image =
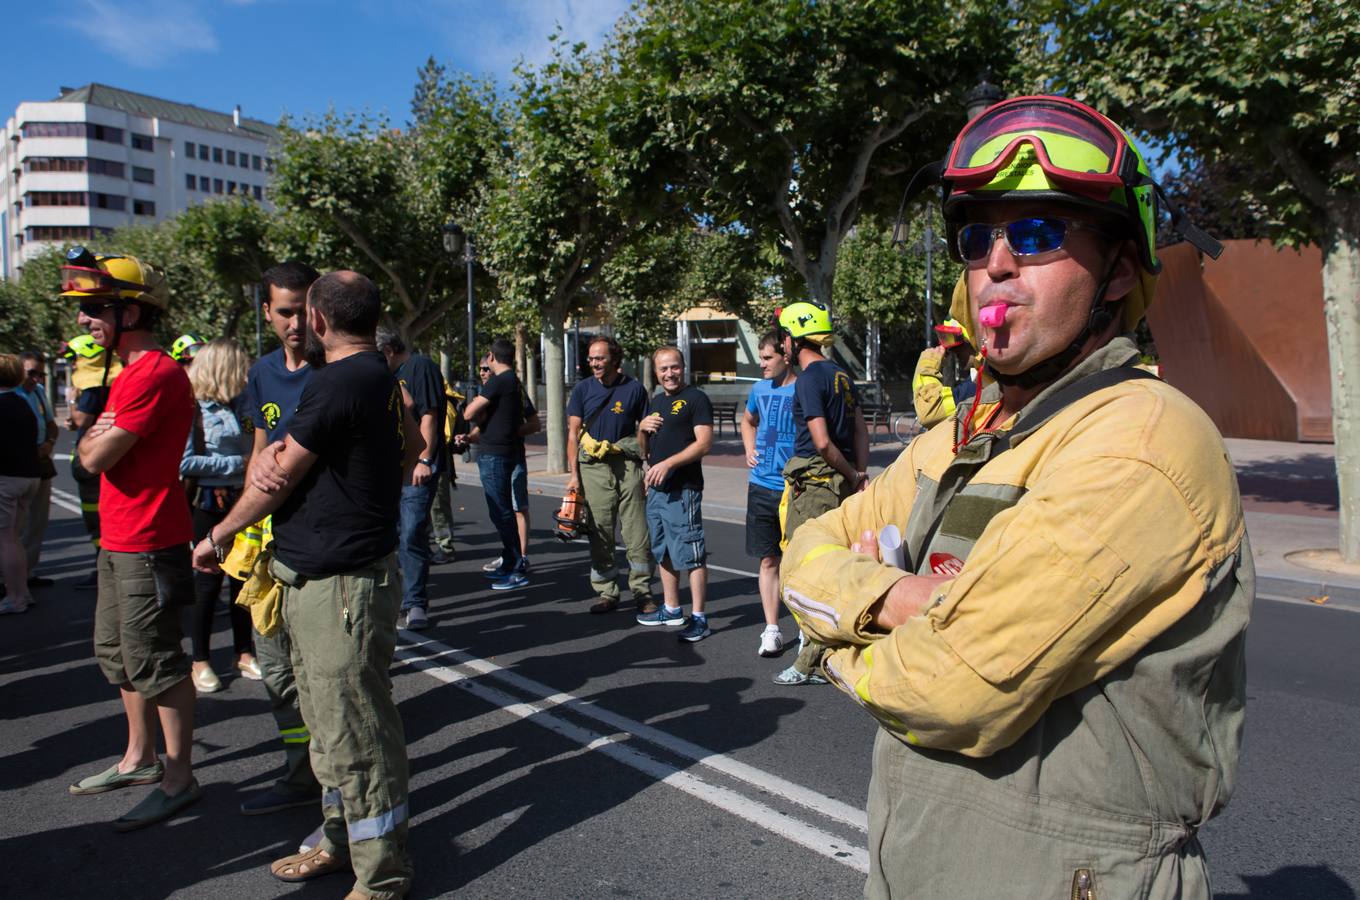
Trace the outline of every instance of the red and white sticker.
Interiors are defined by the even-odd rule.
[[[930,567],[933,574],[954,577],[961,573],[964,563],[953,555],[945,553],[932,553],[929,558]]]

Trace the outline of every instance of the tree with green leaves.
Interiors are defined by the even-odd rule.
[[[1331,362],[1333,419],[1340,501],[1341,553],[1346,560],[1360,561],[1360,66],[1360,5],[1332,0],[1301,0],[1288,4],[1259,0],[1114,0],[1075,4],[1057,0],[1036,0],[1035,20],[1051,25],[1051,38],[1041,69],[1054,77],[1054,87],[1102,108],[1116,120],[1212,161],[1230,161],[1238,192],[1256,199],[1269,213],[1273,237],[1282,243],[1315,242],[1323,253],[1323,296]]]
[[[221,200],[212,200],[187,208],[172,219],[173,241],[180,254],[206,263],[205,270],[214,277],[225,305],[215,310],[213,333],[235,337],[242,316],[252,311],[252,303],[247,296],[249,289],[259,284],[263,272],[276,262],[270,246],[271,216],[260,204],[249,198],[238,197]]]
[[[513,90],[510,153],[493,174],[479,241],[505,302],[538,310],[545,350],[543,365],[547,388],[549,472],[566,471],[563,366],[564,320],[589,297],[585,291],[609,261],[647,227],[679,209],[666,188],[664,158],[669,149],[658,133],[649,107],[621,87],[609,50],[588,54],[583,45],[567,46],[555,38],[553,59],[540,69],[519,68]]]
[[[752,0],[647,0],[639,5],[628,31],[622,68],[664,118],[664,127],[685,163],[674,187],[719,227],[738,222],[760,242],[779,247],[813,299],[831,303],[840,249],[862,212],[894,210],[907,179],[922,165],[940,157],[964,118],[960,98],[984,69],[1007,72],[1019,41],[1017,26],[1006,7],[974,0],[903,0],[893,3],[846,0],[774,3]]]
[[[369,115],[330,113],[311,121],[280,125],[281,151],[271,191],[275,203],[290,223],[280,238],[285,254],[361,271],[373,278],[387,299],[393,324],[413,341],[442,320],[450,307],[466,300],[460,268],[443,250],[441,229],[451,216],[466,224],[476,218],[478,192],[504,149],[505,132],[500,109],[490,85],[464,78],[446,79],[441,71],[423,73],[417,100],[419,120],[406,130],[393,128],[386,119]]]

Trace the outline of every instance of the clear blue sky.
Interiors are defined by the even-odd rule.
[[[62,85],[77,87],[93,81],[226,112],[239,103],[245,115],[273,121],[286,112],[297,117],[329,108],[384,111],[398,124],[406,122],[416,71],[431,54],[451,69],[492,77],[505,90],[517,62],[541,63],[548,57],[548,36],[558,25],[566,37],[596,46],[628,6],[627,0],[217,0],[54,0],[46,3],[13,4],[4,17],[7,35],[3,78],[0,82],[0,121],[12,116],[19,101],[53,99]]]

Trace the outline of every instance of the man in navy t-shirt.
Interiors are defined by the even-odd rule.
[[[319,274],[305,263],[289,261],[263,272],[262,311],[281,346],[261,358],[250,368],[243,402],[254,426],[254,459],[263,458],[267,446],[281,447],[292,416],[313,371],[305,359],[305,328],[306,294]],[[314,805],[322,792],[309,760],[310,734],[301,715],[291,655],[291,642],[286,628],[281,628],[270,638],[254,633],[257,660],[285,752],[285,770],[281,778],[269,788],[244,799],[240,811],[249,815],[269,813],[291,807]],[[255,534],[263,533],[263,527],[257,527]]]
[[[658,349],[653,356],[656,374],[663,391],[652,398],[647,415],[640,424],[640,439],[649,467],[644,478],[647,488],[646,508],[652,554],[660,565],[664,605],[649,613],[639,613],[635,621],[645,626],[680,626],[679,639],[696,643],[711,634],[704,608],[708,581],[701,506],[703,483],[701,459],[712,448],[713,408],[705,392],[686,384],[683,354],[675,346]],[[692,614],[687,624],[679,600],[679,572],[687,571],[692,603]]]
[[[589,611],[606,614],[618,608],[620,593],[616,580],[615,529],[617,521],[629,563],[629,586],[639,613],[651,613],[657,608],[650,592],[651,567],[641,452],[637,437],[638,424],[646,414],[647,396],[641,384],[621,372],[622,348],[613,338],[598,338],[590,344],[587,357],[594,377],[579,382],[571,391],[566,410],[568,418],[568,463],[573,471],[567,490],[584,490],[591,557],[591,583],[598,596]]]

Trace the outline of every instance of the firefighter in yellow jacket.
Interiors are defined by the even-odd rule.
[[[974,354],[966,329],[956,320],[951,318],[934,328],[940,342],[937,346],[928,348],[919,355],[912,382],[913,402],[918,424],[927,429],[951,417],[960,405],[975,396],[976,386],[970,378],[970,366]]]
[[[1139,369],[1131,333],[1153,296],[1158,265],[1153,242],[1159,191],[1124,132],[1092,108],[1058,97],[1024,97],[993,105],[963,128],[941,168],[951,250],[967,268],[953,296],[952,314],[969,326],[986,361],[978,401],[915,441],[867,490],[798,530],[783,559],[783,597],[812,637],[831,646],[823,672],[879,722],[868,808],[871,867],[865,896],[995,896],[1033,897],[1208,898],[1211,891],[1197,830],[1228,801],[1236,782],[1244,703],[1244,639],[1254,588],[1253,567],[1234,475],[1220,436],[1205,414],[1182,394]],[[879,539],[890,524],[902,532],[901,570],[878,560]],[[1172,223],[1212,257],[1219,245],[1173,212]]]

